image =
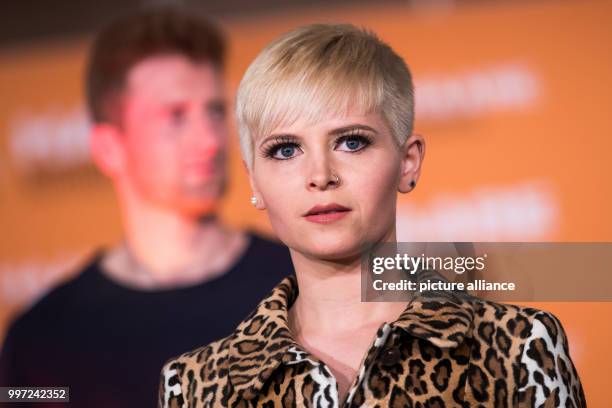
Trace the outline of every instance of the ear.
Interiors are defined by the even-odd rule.
[[[402,193],[407,193],[413,190],[420,176],[421,168],[425,153],[425,140],[420,134],[412,134],[404,143],[401,148],[401,168],[400,181],[398,187],[398,191]]]
[[[253,196],[257,198],[257,203],[256,201],[255,207],[259,210],[265,210],[266,206],[263,197],[259,191],[257,187],[257,183],[255,182],[252,169],[251,170],[243,158],[242,162],[245,169],[247,173],[252,192],[253,192]]]
[[[102,124],[93,124],[90,133],[90,152],[93,160],[99,170],[109,177],[114,178],[122,172],[125,166],[125,151],[123,146],[121,134],[119,130],[115,125],[104,123]]]

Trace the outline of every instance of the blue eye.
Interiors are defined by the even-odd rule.
[[[290,159],[294,157],[298,154],[299,145],[295,143],[283,143],[271,147],[266,154],[269,157],[279,160],[286,160]]]
[[[352,140],[348,140],[346,141],[346,145],[350,150],[354,150],[358,148],[360,145],[359,141],[354,139]]]
[[[366,137],[359,135],[353,135],[351,136],[344,136],[340,138],[337,142],[338,146],[344,146],[346,147],[337,149],[343,151],[353,152],[361,150],[367,146],[371,144],[371,141]]]
[[[287,158],[292,157],[295,150],[295,147],[293,146],[282,146],[278,151],[283,158]]]

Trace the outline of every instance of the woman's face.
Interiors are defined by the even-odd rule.
[[[423,148],[414,144],[423,140],[415,134],[399,149],[384,119],[377,113],[365,114],[351,112],[346,117],[334,118],[312,125],[299,120],[290,126],[279,127],[254,141],[254,158],[250,179],[260,209],[267,208],[271,223],[279,238],[289,247],[309,257],[331,260],[348,259],[360,255],[362,244],[395,240],[396,191],[410,191],[410,182],[418,177]]]

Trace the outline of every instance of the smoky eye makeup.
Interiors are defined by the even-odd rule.
[[[346,146],[346,149],[341,149],[339,150],[355,153],[359,152],[373,144],[374,138],[363,131],[359,130],[353,130],[341,135],[335,139],[335,149],[339,151],[338,147],[344,145]]]
[[[333,150],[351,153],[359,153],[374,143],[376,131],[368,127],[356,126],[354,127],[348,127],[336,130],[329,134],[334,136],[330,141],[330,146]],[[292,135],[288,134],[269,137],[264,141],[260,147],[260,156],[265,159],[286,160],[293,158],[301,151],[302,144],[299,138]]]
[[[292,149],[296,150],[300,148],[300,144],[298,138],[291,135],[280,135],[274,137],[267,140],[261,145],[260,149],[260,153],[261,157],[266,158],[276,158],[277,153],[284,149],[283,154]],[[281,160],[286,159],[291,157],[289,156],[282,158],[277,158]]]

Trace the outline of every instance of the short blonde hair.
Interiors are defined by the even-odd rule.
[[[256,138],[269,133],[276,127],[293,123],[299,118],[313,124],[335,115],[345,115],[352,109],[359,109],[362,113],[379,112],[383,117],[400,147],[412,132],[414,117],[414,93],[411,74],[404,60],[372,32],[347,24],[314,24],[298,28],[282,36],[264,48],[248,68],[238,88],[236,103],[236,116],[243,158],[250,169],[253,164],[253,142]]]

